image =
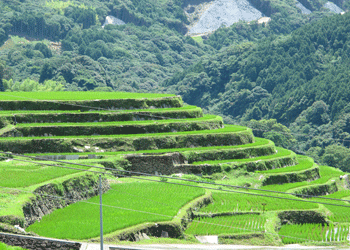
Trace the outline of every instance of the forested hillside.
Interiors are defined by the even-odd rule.
[[[326,7],[331,3],[324,0],[304,0],[297,2],[290,0],[251,0],[253,6],[271,19],[269,23],[239,22],[229,27],[222,27],[212,34],[205,34],[204,40],[185,36],[189,22],[183,7],[203,1],[165,0],[5,0],[0,3],[0,90],[13,91],[87,90],[145,92],[164,92],[180,94],[187,103],[201,106],[207,112],[223,115],[226,122],[242,124],[257,128],[263,127],[266,131],[254,131],[258,135],[274,140],[276,144],[290,148],[300,153],[305,152],[319,161],[348,170],[350,166],[348,160],[350,139],[349,72],[349,43],[350,14],[335,14]],[[102,26],[109,15],[115,16],[127,24]],[[333,1],[338,7],[345,11],[349,10],[350,0]],[[305,14],[298,4],[309,10],[310,14]]]
[[[52,80],[60,82],[69,90],[89,90],[97,88],[102,89],[136,91],[153,91],[161,81],[176,72],[188,67],[198,60],[207,51],[212,51],[209,46],[199,46],[192,38],[183,36],[186,19],[181,7],[181,1],[154,1],[150,0],[140,1],[100,1],[94,0],[76,1],[40,0],[12,1],[1,1],[0,10],[2,16],[0,26],[1,42],[5,43],[0,49],[0,59],[9,69],[9,74],[6,78],[21,81],[28,78],[41,82]],[[103,30],[102,26],[107,15],[113,15],[123,19],[128,24],[119,26],[107,25]]]
[[[51,79],[64,85],[67,90],[89,90],[97,88],[101,90],[154,91],[168,91],[160,86],[176,73],[181,72],[200,61],[202,56],[215,55],[220,48],[247,41],[255,41],[276,34],[287,34],[306,23],[314,21],[332,13],[327,9],[322,7],[322,0],[318,1],[313,13],[306,16],[293,4],[286,0],[276,1],[266,1],[256,0],[252,2],[260,11],[271,18],[269,25],[259,24],[255,21],[250,24],[241,22],[228,29],[222,28],[209,37],[204,43],[195,42],[191,37],[186,36],[188,22],[184,9],[184,5],[202,1],[166,0],[159,1],[151,0],[112,0],[5,0],[0,2],[0,45],[0,60],[8,73],[3,78],[12,79],[16,82],[21,82],[28,78],[41,82]],[[124,25],[107,25],[103,30],[102,26],[107,15],[112,15],[127,23]],[[346,8],[347,0],[338,5]]]
[[[306,151],[318,159],[334,165],[336,159],[329,159],[325,156],[332,148],[321,149],[333,144],[349,145],[350,137],[349,74],[350,38],[349,34],[350,24],[350,14],[329,17],[313,23],[308,24],[286,36],[273,36],[255,43],[247,42],[221,49],[219,53],[209,57],[205,57],[189,71],[177,76],[176,84],[171,86],[172,91],[183,95],[185,101],[204,107],[209,107],[209,112],[226,115],[226,120],[235,123],[247,122],[253,119],[275,119],[279,122],[289,127],[300,143],[289,146],[296,150]]]

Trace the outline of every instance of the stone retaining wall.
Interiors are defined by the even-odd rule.
[[[66,241],[53,239],[37,237],[19,235],[4,233],[0,233],[0,242],[2,242],[8,245],[21,247],[26,249],[35,250],[48,249],[53,250],[79,250],[81,246],[81,243],[75,242]]]
[[[25,219],[25,227],[26,227],[41,219],[45,215],[49,214],[55,210],[61,208],[65,207],[69,205],[78,201],[85,200],[91,197],[98,195],[98,177],[93,175],[88,174],[86,175],[69,179],[60,184],[52,183],[42,186],[38,188],[34,191],[35,198],[31,198],[30,202],[27,202],[23,207],[23,211]],[[109,190],[110,187],[107,180],[104,177],[102,180],[102,192],[104,193]]]
[[[162,155],[144,155],[146,154],[138,155],[126,155],[125,158],[131,163],[131,167],[127,169],[134,172],[140,172],[159,175],[167,175],[172,174],[177,172],[175,166],[177,164],[181,164],[185,163],[185,158],[179,153],[167,153]]]

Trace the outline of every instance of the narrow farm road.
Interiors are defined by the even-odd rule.
[[[151,244],[149,245],[104,245],[104,250],[180,250],[178,249],[185,250],[238,250],[242,249],[243,250],[253,249],[266,250],[274,249],[279,250],[307,250],[316,249],[320,250],[333,249],[337,249],[334,247],[329,247],[307,246],[302,246],[297,244],[282,246],[284,247],[264,246],[258,246],[236,245],[228,245],[206,244],[195,244],[191,245],[173,244]],[[82,243],[82,246],[80,250],[100,250],[100,245],[98,244]]]

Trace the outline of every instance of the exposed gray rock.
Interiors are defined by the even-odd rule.
[[[308,9],[298,1],[297,0],[296,7],[299,8],[301,10],[302,14],[310,14],[313,12]]]
[[[115,25],[125,25],[126,23],[120,19],[117,18],[113,16],[107,16],[105,20],[105,22],[102,27],[103,29],[106,25],[110,24]]]
[[[264,16],[261,12],[254,7],[252,5],[248,0],[216,0],[204,13],[200,18],[198,22],[189,30],[188,34],[200,34],[205,33],[212,32],[216,30],[222,26],[230,26],[235,23],[241,20],[249,22],[250,21],[257,20]]]
[[[66,180],[61,184],[48,184],[40,187],[35,190],[36,197],[31,199],[31,201],[25,204],[23,208],[23,212],[26,221],[24,226],[28,226],[36,221],[40,221],[43,216],[49,214],[55,210],[61,208],[68,206],[70,204],[98,195],[98,177],[90,175],[83,176]],[[105,192],[109,190],[109,185],[107,180],[103,178],[102,187],[102,191]]]
[[[2,242],[8,245],[13,246],[18,246],[26,249],[35,250],[43,249],[58,250],[79,250],[81,246],[81,243],[69,241],[51,239],[47,238],[27,236],[4,233],[0,233],[0,242]]]
[[[328,2],[323,5],[323,7],[324,7],[330,10],[331,12],[339,14],[343,12],[343,10],[335,4],[331,2],[328,1]]]
[[[164,231],[162,231],[161,236],[163,238],[168,238],[169,236],[168,232]]]

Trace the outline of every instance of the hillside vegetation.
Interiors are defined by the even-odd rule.
[[[271,140],[254,137],[252,130],[242,126],[224,124],[221,118],[214,115],[204,115],[195,107],[184,106],[181,98],[176,96],[135,94],[125,100],[126,93],[112,93],[99,100],[91,100],[93,92],[85,92],[75,96],[67,91],[63,100],[58,93],[56,100],[52,92],[43,92],[37,100],[30,99],[25,93],[12,92],[11,98],[0,101],[1,138],[0,143],[1,156],[0,169],[0,231],[20,233],[14,226],[19,224],[27,232],[49,237],[85,241],[99,239],[98,175],[102,173],[104,229],[105,241],[112,243],[127,241],[138,241],[143,234],[157,240],[166,234],[182,243],[197,242],[195,235],[218,235],[220,244],[282,245],[292,243],[345,246],[350,221],[348,201],[342,199],[350,196],[349,175],[339,169],[317,165],[310,157],[298,155],[289,150],[276,146]],[[117,131],[107,129],[109,123],[132,129]],[[99,115],[95,123],[83,118]],[[28,134],[23,133],[24,128],[31,130]],[[55,133],[64,130],[64,136]],[[139,130],[131,128],[137,124]],[[62,110],[64,106],[71,110]],[[313,230],[311,235],[307,229]],[[178,126],[175,130],[172,124]]]
[[[219,49],[246,41],[256,41],[274,35],[287,34],[305,24],[332,14],[329,10],[322,7],[323,1],[311,2],[313,14],[305,15],[291,1],[252,1],[253,5],[264,14],[272,18],[268,25],[263,24],[240,22],[229,28],[220,28],[202,44],[185,35],[189,22],[184,10],[191,1],[173,0],[152,1],[118,0],[108,1],[86,0],[65,1],[61,0],[32,0],[20,1],[5,0],[0,3],[1,18],[0,24],[0,59],[3,70],[2,78],[7,80],[12,79],[17,85],[29,79],[43,84],[47,81],[53,81],[68,90],[113,90],[137,92],[161,92],[168,91],[162,84],[177,73],[187,69],[201,61],[201,57],[216,54]],[[107,15],[112,15],[124,21],[126,25],[107,25],[102,28]],[[338,3],[345,11],[348,7],[348,0]]]
[[[181,94],[185,102],[207,108],[208,112],[224,115],[226,122],[245,124],[256,129],[255,134],[263,137],[264,129],[271,129],[264,121],[258,122],[250,120],[273,119],[287,127],[291,131],[284,130],[285,136],[291,136],[299,142],[286,145],[296,151],[303,152],[314,157],[319,161],[349,170],[344,154],[348,151],[349,142],[349,98],[349,35],[347,31],[350,26],[350,18],[349,14],[328,17],[304,26],[286,36],[272,36],[258,42],[247,42],[221,49],[219,53],[213,56],[202,57],[201,61],[182,73],[177,75],[167,83],[172,92]],[[334,155],[335,150],[339,152],[338,156]],[[214,33],[208,41],[215,37]],[[342,163],[336,164],[337,159]]]

